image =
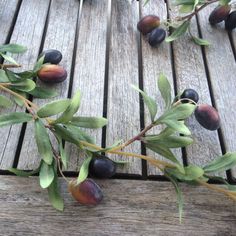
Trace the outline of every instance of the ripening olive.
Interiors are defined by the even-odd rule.
[[[197,92],[193,89],[185,89],[181,95],[180,98],[183,99],[189,99],[195,102],[196,103],[198,102],[199,98],[199,96]],[[184,103],[188,103],[189,102],[188,100],[184,101],[186,100],[181,101]]]
[[[154,29],[153,29],[149,35],[149,37],[148,41],[151,46],[154,47],[158,46],[165,38],[166,36],[166,31],[164,29],[160,28],[156,28]]]
[[[232,29],[236,28],[236,11],[234,11],[230,13],[228,17],[225,21],[225,29],[230,30],[234,30]]]
[[[89,168],[89,173],[93,176],[99,178],[109,178],[116,174],[116,166],[114,162],[108,158],[104,156],[100,156],[98,157],[93,157],[90,163]]]
[[[148,15],[144,17],[138,22],[137,27],[140,32],[144,35],[145,35],[151,32],[152,30],[160,25],[160,18],[158,16],[152,15]]]
[[[219,128],[220,126],[220,118],[218,113],[216,109],[213,107],[207,104],[201,104],[196,108],[195,113],[194,113],[197,120],[203,127],[209,130],[215,130]]]
[[[38,72],[38,78],[43,81],[49,83],[58,83],[64,81],[67,77],[67,71],[62,67],[58,65],[48,64],[49,65],[44,65]]]
[[[229,5],[224,5],[226,6],[217,6],[211,13],[209,17],[209,20],[210,24],[214,25],[218,23],[219,23],[227,18],[230,12],[231,8]]]
[[[49,49],[44,51],[39,55],[39,58],[43,56],[44,56],[44,60],[43,63],[59,64],[62,59],[62,55],[60,51],[53,49]]]
[[[91,179],[87,179],[82,182],[83,183],[78,184],[77,181],[78,180],[74,180],[70,181],[69,186],[69,192],[71,193],[75,200],[84,205],[96,205],[100,203],[103,198],[103,195],[100,187]]]

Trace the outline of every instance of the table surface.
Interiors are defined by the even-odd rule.
[[[164,107],[156,86],[158,75],[163,71],[167,76],[173,89],[173,94],[186,88],[192,88],[198,91],[201,103],[211,104],[218,109],[221,119],[221,128],[217,131],[204,130],[192,117],[188,121],[195,141],[193,145],[183,150],[177,150],[176,154],[181,161],[201,166],[223,153],[236,150],[236,100],[235,96],[236,86],[235,80],[236,68],[235,60],[236,32],[228,33],[221,25],[213,27],[208,24],[208,16],[214,6],[210,6],[199,13],[198,17],[193,19],[191,30],[193,34],[209,39],[211,46],[202,48],[194,44],[187,35],[170,44],[164,43],[157,48],[151,48],[146,41],[137,31],[136,26],[140,17],[149,14],[159,15],[161,19],[173,18],[177,15],[168,1],[152,0],[144,8],[141,1],[115,0],[0,0],[0,44],[9,43],[18,43],[28,47],[28,51],[16,57],[25,69],[32,68],[42,50],[52,48],[60,50],[64,56],[61,65],[68,70],[68,79],[62,83],[52,86],[60,94],[56,99],[71,97],[79,89],[82,94],[82,102],[79,115],[106,116],[109,121],[106,129],[90,132],[96,139],[97,144],[108,145],[120,138],[126,140],[138,133],[143,126],[151,123],[138,93],[131,88],[131,84],[138,85],[158,101],[159,111]],[[32,235],[36,232],[40,235],[64,235],[66,229],[67,233],[71,230],[70,235],[158,235],[199,235],[234,235],[233,230],[236,224],[236,205],[221,195],[215,194],[201,187],[182,186],[185,196],[185,212],[182,225],[178,221],[178,214],[174,191],[170,183],[163,180],[161,173],[145,162],[137,159],[130,159],[130,163],[119,169],[117,174],[113,180],[99,181],[104,190],[105,199],[102,204],[96,208],[89,208],[76,205],[68,194],[63,180],[61,190],[66,200],[66,208],[64,213],[57,212],[49,205],[46,192],[39,188],[36,177],[25,179],[11,176],[7,169],[14,166],[27,171],[36,168],[40,162],[32,132],[33,126],[24,124],[0,128],[0,172],[1,176],[0,187],[0,235]],[[65,146],[70,156],[69,171],[64,173],[69,176],[76,176],[77,168],[81,161],[78,157],[77,149],[71,145]],[[137,141],[126,150],[138,153],[146,153]],[[235,182],[236,168],[227,173],[219,173]],[[9,109],[0,109],[0,113],[25,110],[16,106]],[[33,99],[36,104],[41,105],[51,100]],[[46,85],[36,81],[41,87]],[[123,159],[118,156],[112,158]],[[149,155],[155,155],[148,151]]]

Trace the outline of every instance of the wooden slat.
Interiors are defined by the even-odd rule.
[[[220,194],[216,194],[202,187],[187,186],[182,183],[180,187],[184,193],[184,199],[185,203],[182,224],[179,223],[175,191],[172,185],[166,182],[128,180],[112,180],[98,181],[104,193],[104,199],[101,204],[95,207],[90,207],[82,206],[73,200],[67,191],[67,187],[64,181],[61,186],[61,191],[65,200],[65,212],[59,212],[51,207],[47,197],[47,191],[40,189],[37,178],[32,178],[28,179],[24,178],[2,176],[0,184],[0,226],[2,235],[35,235],[35,231],[39,235],[144,235],[172,235],[185,236],[202,235],[206,236],[213,235],[234,235],[236,222],[236,204]]]
[[[23,0],[18,16],[10,42],[24,45],[28,47],[28,51],[27,52],[16,57],[16,59],[22,66],[22,70],[28,69],[32,69],[33,65],[36,61],[40,45],[49,4],[49,0],[38,0],[40,1]],[[21,125],[15,125],[13,126],[1,128],[1,136],[6,137],[6,139],[1,142],[0,150],[1,156],[0,169],[7,169],[12,165],[16,151],[21,129]],[[24,111],[24,109],[14,106],[10,111]]]
[[[174,58],[176,76],[176,80],[178,92],[182,91],[185,89],[191,88],[197,91],[199,95],[199,103],[206,103],[211,105],[211,100],[209,88],[202,54],[200,45],[198,46],[192,42],[189,34],[187,34],[173,42]],[[214,159],[221,154],[220,142],[218,136],[217,131],[210,131],[205,129],[198,123],[193,115],[188,121],[188,125],[190,128],[194,140],[193,144],[186,148],[187,159],[190,164],[194,164],[198,165],[203,166],[210,161]],[[198,32],[196,19],[194,18],[191,23],[191,30],[192,34],[198,37]],[[176,17],[177,15],[176,9],[173,9],[169,12],[172,19]]]
[[[0,31],[0,44],[4,44],[10,31],[11,26],[13,22],[14,17],[17,7],[19,1],[15,0],[10,1],[6,0],[1,0],[0,3],[0,20],[1,24]]]
[[[51,6],[49,17],[47,32],[45,38],[44,49],[56,49],[62,52],[63,58],[60,64],[67,70],[68,74],[67,80],[62,83],[52,85],[48,85],[37,80],[37,84],[43,87],[50,88],[54,90],[59,94],[56,98],[48,99],[34,99],[33,102],[40,106],[48,102],[52,101],[56,99],[66,98],[68,94],[69,85],[70,81],[70,74],[72,58],[74,46],[74,42],[76,29],[77,15],[79,8],[79,2],[76,0],[70,0],[65,2],[64,0],[53,0]],[[37,167],[39,163],[40,159],[35,141],[33,132],[34,128],[34,124],[32,123],[26,126],[27,127],[22,145],[22,148],[19,159],[18,168],[23,169],[33,169]]]
[[[235,78],[236,70],[236,66],[234,57],[227,33],[222,25],[219,25],[215,27],[210,26],[208,22],[208,17],[214,6],[209,6],[209,7],[200,12],[200,24],[203,37],[209,39],[212,43],[211,47],[206,49],[206,57],[209,70],[210,78],[215,102],[221,118],[221,129],[225,145],[226,151],[236,151],[236,141],[235,136],[236,124],[234,121],[236,117],[236,110],[232,108],[236,106],[235,92],[236,88]],[[236,173],[234,169],[234,174]]]
[[[138,85],[138,50],[136,30],[137,24],[139,18],[138,9],[138,2],[134,1],[131,3],[125,0],[121,0],[119,1],[112,1],[111,40],[109,60],[108,103],[107,110],[109,123],[107,129],[107,145],[111,144],[115,141],[121,139],[126,140],[131,138],[137,134],[140,130],[139,113],[139,94],[131,88],[131,84]],[[123,172],[135,174],[141,174],[141,162],[142,161],[130,158],[130,164],[119,169],[119,172]],[[140,143],[135,143],[124,150],[140,153]],[[117,156],[113,157],[120,161],[122,158]]]
[[[172,73],[171,59],[170,44],[163,42],[158,48],[154,48],[149,45],[146,37],[142,36],[142,48],[143,70],[143,80],[144,90],[157,101],[158,107],[158,116],[160,116],[164,110],[164,102],[158,90],[157,81],[160,73],[164,73],[167,77],[172,87],[172,96],[174,96],[174,85]],[[165,1],[154,0],[149,2],[149,4],[143,7],[143,1],[140,2],[141,6],[141,17],[152,14],[160,17],[161,21],[165,21],[167,18],[167,11]],[[151,175],[161,174],[161,172],[156,168],[148,164],[148,174]],[[150,118],[149,112],[145,108],[145,121],[146,125],[150,124]],[[155,155],[154,152],[147,150],[147,155],[155,156],[159,159],[165,160],[159,155]],[[181,150],[175,150],[175,153],[178,157],[182,163],[182,155]],[[150,133],[154,133],[158,134],[162,129],[158,126],[153,129]]]
[[[106,39],[107,19],[108,0],[86,0],[83,4],[82,12],[79,30],[78,47],[77,46],[72,94],[73,94],[80,89],[82,95],[81,106],[77,114],[83,116],[98,116],[102,117],[103,113],[103,100],[104,88],[105,66]],[[81,156],[78,152],[75,146],[69,145],[66,147],[70,157],[70,163],[68,169],[75,172],[78,168],[78,164],[82,161],[79,160]],[[97,145],[101,145],[102,129],[87,131],[91,136],[95,137]]]

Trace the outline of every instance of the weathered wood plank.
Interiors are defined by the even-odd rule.
[[[215,103],[221,117],[221,129],[225,145],[226,151],[236,151],[236,141],[235,137],[236,123],[232,121],[236,120],[236,109],[230,109],[236,106],[235,92],[236,88],[235,78],[236,70],[236,66],[234,57],[227,33],[222,25],[220,25],[213,27],[208,23],[208,17],[210,13],[214,7],[214,5],[207,8],[200,12],[199,22],[200,24],[203,37],[209,39],[212,43],[211,47],[210,47],[205,50],[206,54],[206,58],[209,70],[211,84],[213,92]],[[234,168],[234,175],[236,171]]]
[[[188,34],[173,42],[174,58],[176,76],[176,80],[178,92],[185,90],[183,89],[191,88],[197,91],[199,95],[199,103],[206,103],[212,105],[211,100],[208,82],[207,79],[201,48],[193,43],[189,35]],[[189,163],[198,165],[203,166],[210,161],[214,159],[221,154],[220,144],[217,131],[213,132],[205,129],[198,123],[193,115],[188,122],[194,140],[193,144],[186,148],[187,159]],[[198,32],[196,19],[194,18],[191,23],[191,31],[193,35],[198,36]],[[176,9],[173,8],[170,12],[170,16],[173,20],[177,15]]]
[[[139,78],[138,71],[138,50],[136,30],[136,26],[139,18],[138,9],[138,2],[134,1],[130,3],[126,0],[121,0],[119,1],[112,1],[111,40],[109,59],[109,70],[108,93],[108,103],[107,107],[109,123],[107,129],[107,145],[111,144],[116,140],[122,139],[127,140],[136,135],[140,131],[139,112],[139,96],[137,92],[132,89],[130,85],[133,84],[138,85]],[[119,170],[119,172],[123,172],[135,174],[141,174],[141,160],[129,159],[130,164]],[[124,149],[133,152],[140,153],[140,143],[135,143]],[[120,157],[116,156],[115,159],[123,159]]]
[[[31,178],[29,179],[10,176],[2,176],[0,184],[0,220],[1,234],[6,235],[35,235],[35,231],[39,235],[65,235],[65,228],[70,235],[174,235],[219,235],[234,235],[236,220],[236,204],[220,194],[216,194],[202,187],[181,185],[184,195],[185,204],[184,208],[183,223],[179,223],[175,192],[173,186],[167,182],[147,181],[125,180],[112,180],[98,181],[104,193],[104,199],[101,204],[95,207],[89,207],[81,206],[73,200],[67,191],[67,187],[64,181],[61,186],[61,191],[65,200],[65,211],[61,213],[52,208],[48,202],[47,191],[40,189],[37,178]]]
[[[164,73],[167,77],[172,87],[172,94],[174,97],[174,83],[172,73],[171,59],[170,44],[163,42],[158,48],[154,48],[149,45],[147,41],[147,38],[142,36],[142,49],[143,71],[143,80],[144,90],[156,100],[158,104],[158,115],[160,116],[164,110],[164,102],[158,90],[157,81],[160,73]],[[160,17],[161,21],[165,21],[167,18],[167,11],[165,1],[154,0],[149,2],[150,3],[143,7],[143,1],[140,1],[141,7],[141,17],[151,14],[156,15]],[[148,175],[154,175],[162,173],[156,168],[148,164]],[[146,125],[150,124],[150,116],[146,108],[145,110],[145,121]],[[164,158],[148,150],[147,153],[148,155],[155,156],[159,159],[165,160]],[[181,150],[176,150],[175,155],[176,154],[182,163],[182,155]],[[161,127],[157,126],[159,127],[154,128],[150,133],[158,133],[161,131]]]
[[[19,1],[17,0],[7,1],[9,0],[1,0],[0,3],[0,20],[1,24],[0,33],[0,44],[4,44],[6,40],[10,30],[18,4]]]
[[[48,26],[44,44],[44,49],[56,49],[62,52],[63,58],[60,64],[62,66],[67,70],[68,74],[67,80],[62,83],[52,85],[48,85],[37,80],[37,84],[43,87],[51,88],[56,91],[59,95],[55,98],[49,99],[34,99],[33,102],[40,106],[48,102],[52,101],[56,99],[67,98],[70,80],[70,75],[72,58],[74,46],[74,42],[76,29],[77,15],[79,8],[79,2],[76,0],[62,1],[64,0],[53,0],[51,6],[49,15]],[[22,145],[22,148],[19,159],[18,168],[23,169],[33,169],[37,167],[39,163],[40,159],[34,137],[34,133],[32,132],[34,129],[34,124],[30,123],[27,127]]]
[[[77,46],[72,94],[80,90],[82,95],[81,106],[77,114],[83,116],[97,116],[102,117],[103,113],[103,100],[104,88],[105,66],[106,38],[108,1],[104,0],[91,0],[83,2],[83,5],[79,30],[78,47]],[[71,171],[76,171],[81,160],[78,158],[82,156],[78,152],[76,147],[69,144],[66,148],[69,153],[70,161],[68,169]],[[101,145],[102,133],[102,129],[97,130],[89,130],[88,133],[95,138],[98,145]]]
[[[49,4],[49,0],[41,0],[37,1],[23,0],[13,32],[11,38],[10,42],[24,45],[28,47],[28,51],[27,52],[16,57],[16,60],[22,64],[22,70],[28,69],[32,69],[33,65],[36,61],[40,45]],[[21,130],[22,125],[15,125],[13,126],[1,128],[1,136],[6,137],[6,140],[1,141],[0,152],[1,154],[0,169],[6,169],[11,167],[14,159]],[[11,111],[23,111],[25,109],[14,106]]]

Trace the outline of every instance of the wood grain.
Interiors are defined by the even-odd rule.
[[[173,186],[167,182],[127,180],[109,180],[97,181],[104,193],[104,198],[101,204],[95,207],[90,207],[82,206],[73,200],[67,191],[67,187],[65,182],[61,182],[61,190],[65,203],[65,212],[59,212],[52,208],[48,202],[47,191],[40,189],[37,178],[22,178],[10,176],[2,176],[0,184],[0,226],[2,235],[35,235],[35,231],[39,235],[65,235],[65,233],[72,235],[170,235],[174,234],[180,236],[187,235],[234,235],[236,220],[236,204],[220,194],[216,194],[202,187],[190,186],[182,184],[180,187],[184,194],[184,199],[185,203],[182,224],[179,223],[175,192]]]
[[[236,110],[231,108],[236,106],[235,92],[236,88],[235,78],[236,70],[236,66],[234,57],[233,53],[228,36],[228,34],[225,30],[223,25],[220,25],[213,27],[208,23],[208,17],[210,13],[214,7],[214,5],[203,10],[200,14],[200,24],[203,37],[208,39],[213,45],[205,50],[206,54],[206,58],[209,71],[211,84],[216,107],[218,109],[221,119],[221,131],[222,133],[226,151],[236,151],[236,141],[235,137],[236,123],[232,121],[236,120]],[[236,169],[234,169],[234,174],[236,173]]]
[[[41,40],[45,23],[47,12],[49,4],[49,0],[41,0],[37,1],[23,0],[13,32],[11,38],[10,43],[16,43],[24,45],[28,48],[27,52],[15,57],[22,65],[21,71],[33,68],[33,64],[36,62],[39,50]],[[0,169],[6,169],[12,166],[13,161],[15,156],[21,130],[22,125],[15,125],[13,126],[1,128],[1,135],[2,136],[7,138],[1,142],[0,149],[1,157],[0,165]],[[23,111],[26,109],[15,106],[9,111]]]
[[[139,18],[138,9],[138,2],[134,1],[131,3],[125,0],[121,0],[119,1],[112,1],[111,24],[111,43],[109,53],[109,67],[108,96],[107,114],[109,122],[107,129],[107,145],[110,145],[117,140],[123,139],[125,141],[135,136],[140,131],[139,110],[140,112],[139,103],[139,94],[131,88],[131,84],[138,85],[139,84],[138,63],[138,54],[137,33],[136,26]],[[141,161],[136,159],[129,159],[130,164],[119,170],[121,172],[136,174],[141,174]],[[140,153],[140,143],[134,143],[125,149],[126,151],[131,152]],[[124,158],[116,156],[111,157],[120,160]]]
[[[73,83],[72,94],[80,90],[82,95],[81,106],[77,114],[81,116],[97,116],[102,117],[103,113],[103,100],[104,88],[105,66],[106,38],[108,1],[104,0],[87,0],[83,2],[82,13],[78,35],[79,35],[76,55],[74,75]],[[81,155],[75,146],[69,145],[66,148],[69,153],[70,159],[69,170],[76,171],[81,161],[80,159]],[[97,130],[89,130],[88,133],[95,138],[98,145],[101,145],[102,133],[102,129]]]
[[[190,35],[187,33],[186,35],[181,37],[173,42],[174,58],[175,69],[176,75],[176,80],[178,92],[182,91],[189,88],[193,89],[197,91],[199,95],[199,103],[206,103],[212,105],[211,100],[209,87],[202,54],[201,47],[196,45],[191,39]],[[210,161],[215,159],[217,156],[221,155],[221,151],[220,144],[217,131],[210,131],[205,129],[198,123],[193,115],[188,121],[187,123],[191,131],[194,140],[193,144],[186,148],[187,159],[189,164],[193,164],[203,166]],[[190,25],[192,34],[199,37],[196,18],[193,18]],[[170,16],[173,20],[177,15],[176,8],[173,6],[171,6]],[[220,174],[225,176],[225,173]]]
[[[50,85],[37,81],[37,84],[42,87],[54,89],[58,94],[57,98],[45,99],[34,99],[33,102],[40,106],[41,106],[47,103],[58,99],[67,98],[71,76],[70,71],[71,71],[72,59],[73,52],[77,18],[77,14],[79,9],[79,2],[76,0],[62,1],[64,0],[53,0],[51,4],[49,15],[47,32],[45,38],[43,50],[50,49],[56,49],[62,52],[63,58],[60,64],[62,66],[67,70],[68,74],[67,80],[62,83]],[[37,168],[41,158],[39,157],[37,146],[35,142],[34,135],[34,124],[32,123],[27,126],[22,145],[22,149],[20,154],[18,166],[19,169],[33,169]]]
[[[172,74],[171,55],[171,51],[170,44],[164,42],[156,48],[151,47],[148,42],[148,37],[141,36],[142,49],[143,71],[143,83],[144,89],[148,95],[152,96],[156,101],[158,105],[158,111],[157,116],[160,116],[164,110],[165,106],[164,102],[158,90],[157,81],[160,73],[164,73],[168,79],[171,85],[172,89],[172,97],[174,97],[174,83]],[[154,0],[150,1],[148,5],[143,6],[143,1],[140,1],[141,9],[141,17],[148,15],[156,15],[160,17],[161,21],[165,21],[167,18],[167,10],[165,1]],[[148,164],[148,175],[158,175],[162,173],[156,168]],[[145,109],[145,122],[146,126],[151,123],[149,113],[147,109]],[[148,134],[157,134],[161,131],[163,127],[158,126],[151,130]],[[158,155],[151,151],[147,150],[147,155],[154,156],[159,159],[164,160],[162,156]],[[174,150],[175,154],[182,163],[182,155],[181,150]]]

